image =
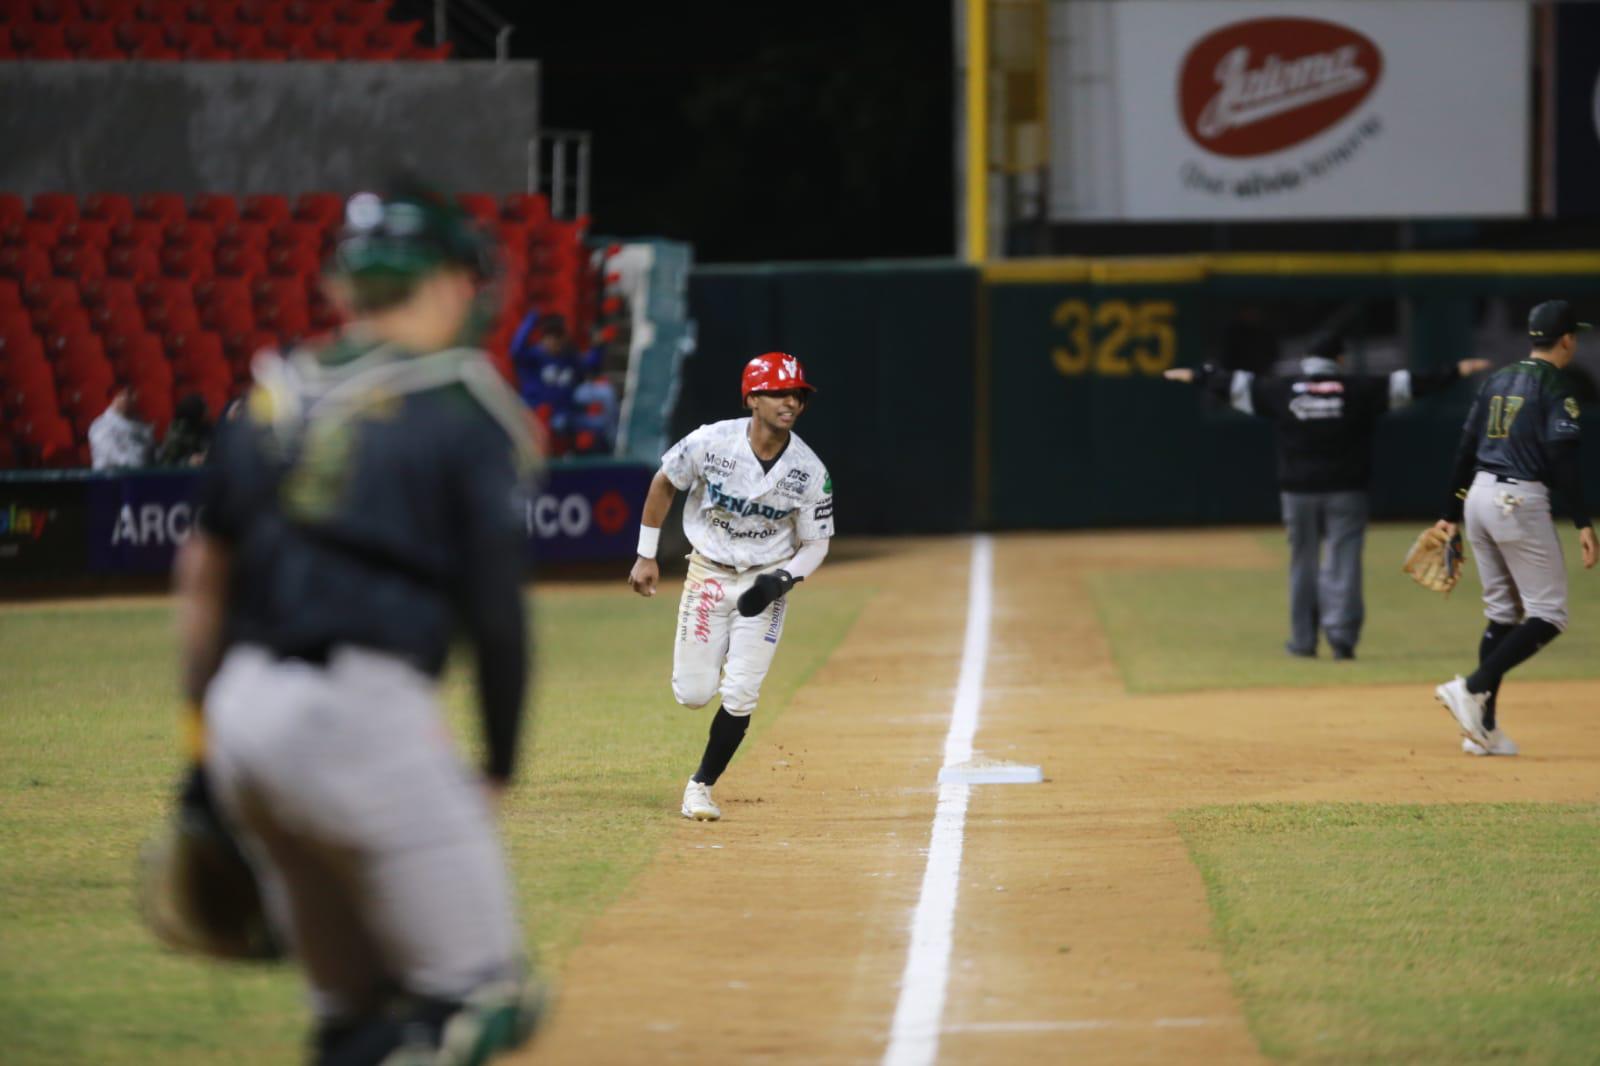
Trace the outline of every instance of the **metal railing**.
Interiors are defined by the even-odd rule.
[[[487,46],[491,44],[495,60],[500,63],[508,59],[510,38],[516,27],[480,0],[434,0],[433,11],[435,44],[453,40],[459,53],[468,50],[465,46],[480,43]]]
[[[548,195],[552,218],[573,219],[588,215],[590,207],[591,155],[592,135],[587,131],[577,131],[546,129],[528,143],[528,168],[527,191],[534,194],[543,193]]]

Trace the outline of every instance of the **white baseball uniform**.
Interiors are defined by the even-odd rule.
[[[694,550],[680,605],[673,671],[673,691],[678,702],[691,707],[704,706],[720,688],[723,708],[734,716],[751,714],[782,634],[787,599],[783,596],[750,619],[738,615],[735,602],[760,574],[784,567],[804,544],[827,541],[834,532],[831,478],[816,454],[794,433],[769,471],[764,471],[749,442],[750,418],[738,418],[702,426],[669,449],[662,460],[662,471],[678,490],[686,493],[682,525]]]

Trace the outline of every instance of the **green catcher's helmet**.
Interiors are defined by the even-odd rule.
[[[378,310],[403,301],[420,278],[447,266],[466,269],[480,281],[489,281],[495,273],[491,243],[467,214],[448,197],[414,180],[400,179],[384,193],[366,191],[353,194],[346,203],[345,218],[330,265],[330,273],[350,280],[358,310]]]

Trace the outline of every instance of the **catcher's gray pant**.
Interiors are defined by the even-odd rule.
[[[1485,615],[1490,621],[1514,625],[1529,617],[1541,618],[1564,631],[1568,623],[1567,578],[1562,547],[1552,518],[1548,490],[1541,482],[1499,481],[1494,474],[1478,472],[1465,500],[1464,515],[1466,531],[1482,584]]]
[[[1355,648],[1364,620],[1362,581],[1362,552],[1368,516],[1368,497],[1362,490],[1320,493],[1281,492],[1282,514],[1290,545],[1290,649],[1306,655],[1316,651],[1319,624],[1330,643]]]
[[[761,573],[781,567],[781,563],[740,573],[693,553],[680,602],[672,681],[674,696],[679,703],[692,708],[703,707],[720,690],[723,709],[733,716],[747,716],[755,710],[762,685],[781,639],[788,597],[781,597],[757,615],[747,618],[738,614],[735,603]]]
[[[237,826],[261,877],[269,912],[307,971],[314,1011],[323,1019],[366,1015],[398,991],[457,1001],[488,982],[515,978],[521,971],[522,950],[509,883],[483,790],[456,756],[436,704],[433,681],[393,656],[355,648],[335,650],[326,667],[276,658],[258,647],[231,650],[206,695],[207,767],[224,809]]]

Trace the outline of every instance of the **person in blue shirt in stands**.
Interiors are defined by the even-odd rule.
[[[552,454],[572,453],[609,454],[615,435],[616,401],[614,390],[601,373],[604,350],[598,343],[581,354],[571,341],[564,317],[558,314],[541,315],[536,308],[525,317],[511,343],[511,354],[523,402],[536,412],[550,432]]]

